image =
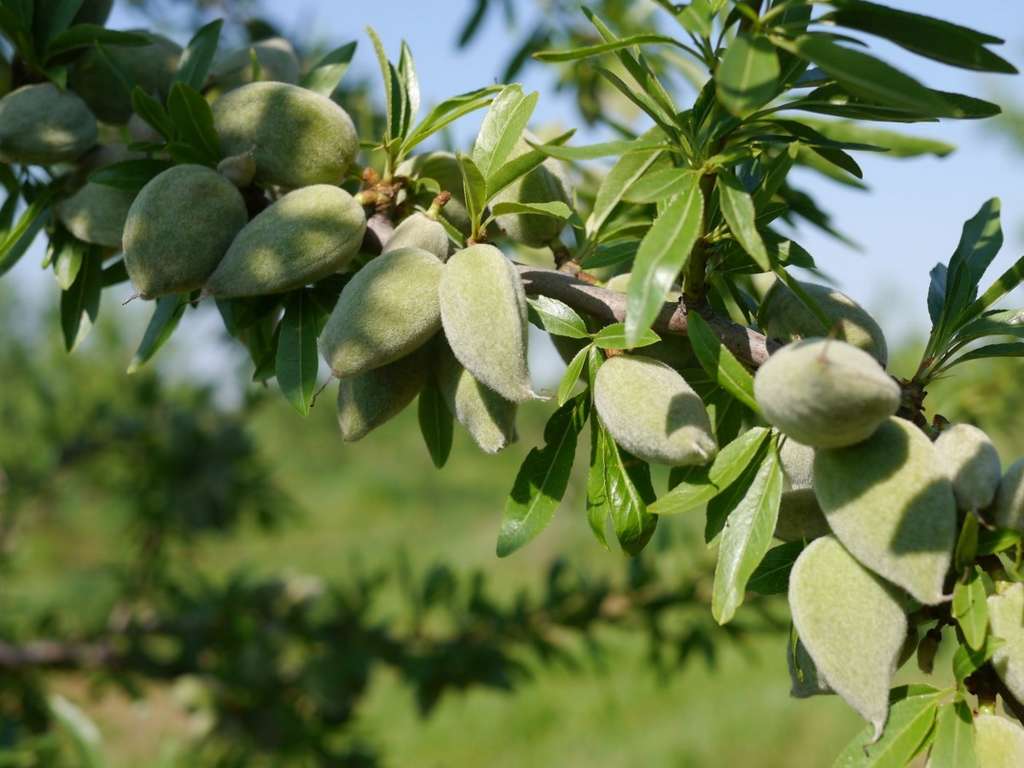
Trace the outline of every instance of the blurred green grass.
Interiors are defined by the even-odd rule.
[[[696,655],[683,667],[668,674],[649,664],[646,633],[620,627],[600,630],[604,656],[591,658],[578,643],[580,669],[544,665],[525,652],[523,658],[533,675],[510,693],[479,689],[447,695],[427,719],[419,717],[412,692],[388,671],[378,672],[356,720],[352,735],[379,750],[388,766],[521,766],[526,764],[572,766],[686,766],[749,765],[798,768],[828,765],[861,723],[835,696],[805,702],[789,699],[783,636],[751,637],[738,646],[723,634],[714,669]],[[355,445],[342,444],[335,431],[330,389],[306,422],[276,400],[260,410],[251,428],[278,482],[297,504],[297,515],[271,534],[247,529],[226,537],[205,537],[181,553],[191,567],[216,577],[241,570],[254,575],[300,573],[345,583],[356,572],[395,571],[404,557],[416,572],[443,562],[462,575],[480,569],[496,599],[509,598],[519,589],[540,589],[550,562],[559,557],[597,577],[617,578],[623,570],[623,555],[601,549],[586,527],[579,471],[553,524],[527,548],[504,560],[494,556],[494,545],[504,499],[519,463],[540,435],[547,408],[540,403],[523,409],[520,442],[497,457],[483,455],[458,431],[451,461],[441,473],[434,469],[418,433],[414,408]],[[55,503],[30,515],[7,589],[27,617],[46,609],[64,615],[101,602],[114,590],[111,573],[97,564],[122,556],[124,515],[114,505],[70,481],[55,489]],[[188,738],[189,726],[169,688],[150,688],[144,701],[92,700],[79,679],[70,676],[61,688],[97,720],[114,766],[153,765],[163,747]],[[663,554],[684,564],[702,557],[701,514],[662,522],[672,544]],[[586,467],[586,445],[581,442],[576,470]],[[381,610],[393,611],[401,604],[393,593]]]

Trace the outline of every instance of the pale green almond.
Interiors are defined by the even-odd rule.
[[[353,122],[345,110],[329,98],[295,85],[276,82],[257,82],[241,86],[222,95],[213,105],[214,122],[225,156],[234,156],[253,150],[257,169],[255,179],[260,184],[296,188],[319,184],[340,184],[359,149],[359,142]]]
[[[854,559],[833,536],[818,538],[806,547],[797,559],[790,576],[789,601],[794,626],[817,670],[830,687],[874,727],[876,737],[881,734],[888,716],[889,693],[901,650],[907,635],[907,617],[885,584]]]
[[[1019,700],[1024,699],[1024,583],[1002,583],[997,586],[997,592],[987,598],[990,625],[993,636],[1004,642],[995,649],[992,661],[993,666],[999,677],[1014,696]]]
[[[422,348],[407,356],[383,366],[340,380],[337,402],[337,416],[342,439],[348,442],[357,441],[401,412],[419,393],[427,379],[430,368],[430,362],[427,348]]]
[[[70,197],[60,202],[57,207],[57,215],[62,224],[79,240],[109,248],[121,249],[125,222],[135,196],[132,192],[97,183],[87,183]]]
[[[871,438],[854,446],[816,450],[814,466],[814,489],[830,528],[847,549],[864,565],[903,589],[922,604],[936,604],[944,601],[943,586],[950,564],[957,533],[955,500],[951,483],[933,444],[913,423],[894,417],[883,423]]]
[[[975,752],[978,768],[1020,768],[1024,763],[1024,728],[1007,718],[992,714],[976,714],[974,718],[975,740]]]
[[[992,517],[994,524],[999,527],[1024,532],[1024,459],[1020,459],[1008,468],[1000,481],[993,506]]]
[[[363,209],[347,191],[331,185],[314,185],[290,192],[260,213],[239,232],[219,265],[206,283],[205,292],[219,298],[232,298],[280,293],[314,282],[340,270],[348,264],[358,251],[365,233],[366,221]]]
[[[415,212],[399,223],[383,248],[383,254],[405,248],[415,248],[425,250],[433,254],[439,259],[443,261],[447,259],[450,251],[450,241],[446,231],[441,223],[420,212]]]
[[[97,141],[97,124],[94,116],[84,101],[72,92],[59,90],[52,82],[23,86],[5,95],[0,101],[0,157],[4,162],[47,165],[74,160],[91,148]]]
[[[199,288],[214,270],[247,220],[246,206],[238,190],[213,170],[201,165],[177,165],[159,174],[144,186],[131,205],[124,225],[123,246],[127,271],[138,294],[147,299],[169,294],[186,292]]]
[[[476,380],[455,358],[448,349],[444,349],[438,362],[437,373],[441,390],[453,415],[468,432],[474,441],[484,452],[492,454],[498,452],[516,440],[516,426],[517,404],[505,399]]]
[[[776,352],[759,368],[754,381],[755,397],[769,423],[798,442],[817,448],[833,448],[855,444],[866,439],[899,408],[901,397],[900,387],[869,354],[847,343],[834,340],[814,339],[790,343]]]
[[[458,230],[466,236],[469,232],[470,224],[465,199],[463,179],[457,158],[451,153],[438,151],[415,156],[403,162],[396,170],[396,177],[429,178],[437,182],[441,190],[450,193],[451,198],[442,209],[442,216]]]
[[[988,507],[994,499],[1002,474],[1000,458],[992,440],[980,429],[970,424],[956,424],[943,431],[935,442],[935,447],[943,461],[951,478],[958,505],[961,509],[974,511]]]
[[[88,24],[103,25],[109,16],[113,5],[113,0],[84,0],[72,19],[71,25]],[[60,5],[60,0],[35,0],[35,14],[37,18],[48,16]]]
[[[780,453],[784,482],[778,518],[774,534],[776,538],[785,541],[808,541],[829,534],[830,530],[812,487],[814,450],[788,437],[783,443]]]
[[[528,204],[555,202],[562,202],[569,205],[571,201],[570,188],[566,175],[559,161],[553,158],[549,158],[540,165],[498,193],[491,201],[492,206],[505,202],[512,202]],[[564,221],[552,217],[527,214],[507,214],[496,217],[496,224],[511,241],[531,247],[543,247],[558,237],[565,225]],[[532,147],[522,138],[507,160],[511,160],[532,151]]]
[[[407,248],[390,252],[374,259],[356,273],[345,286],[328,320],[320,339],[321,352],[336,376],[345,378],[382,366],[405,356],[424,344],[442,328],[438,292],[444,265],[432,254],[421,249]]]
[[[456,252],[445,265],[439,288],[441,316],[446,338],[456,358],[480,382],[509,401],[522,402],[534,398],[527,366],[527,307],[524,289],[516,267],[495,246],[480,244]]]
[[[146,46],[105,46],[102,53],[91,47],[76,61],[69,74],[69,86],[82,97],[99,119],[105,122],[119,125],[127,122],[133,113],[130,87],[136,85],[148,94],[161,99],[166,98],[174,79],[182,48],[166,37],[141,30],[131,30],[138,34],[145,34],[152,41]]]
[[[640,355],[619,355],[606,360],[598,370],[595,381],[594,402],[601,420],[616,443],[633,455],[647,462],[677,466],[706,464],[714,458],[718,449],[703,401],[678,372],[660,361]]]
[[[300,64],[292,44],[286,39],[279,37],[272,37],[255,42],[250,46],[230,52],[214,65],[212,72],[214,83],[225,91],[254,81],[254,72],[253,57],[259,65],[258,81],[273,81],[294,84],[298,82],[300,73]]]
[[[789,287],[780,281],[775,281],[759,308],[759,319],[766,334],[777,339],[788,341],[804,338],[828,336],[842,340],[867,352],[877,359],[884,368],[887,364],[888,352],[887,344],[881,327],[858,303],[843,293],[831,287],[802,281],[801,286],[831,322],[831,326],[825,328],[815,313],[811,311]]]

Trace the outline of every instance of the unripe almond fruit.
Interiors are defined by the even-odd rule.
[[[445,265],[439,287],[441,316],[446,338],[456,358],[477,380],[506,399],[516,403],[534,399],[527,366],[527,307],[524,289],[517,269],[498,248],[480,243],[456,252]]]
[[[0,157],[4,162],[46,165],[75,160],[95,144],[97,139],[97,125],[95,117],[83,100],[70,91],[62,91],[50,82],[23,86],[5,95],[0,101]]]
[[[780,453],[784,481],[783,490],[774,536],[782,541],[809,541],[830,533],[830,529],[813,490],[813,471],[814,449],[788,437],[783,443]]]
[[[1017,700],[1024,699],[1024,583],[999,583],[995,594],[988,596],[987,601],[989,621],[993,637],[1002,642],[995,649],[991,664],[999,677]]]
[[[273,37],[257,41],[247,47],[235,50],[227,54],[213,66],[212,73],[214,84],[225,91],[252,82],[254,73],[253,56],[259,64],[259,81],[273,81],[294,84],[298,82],[300,73],[300,64],[292,44],[283,37]]]
[[[491,202],[491,206],[504,202],[512,202],[528,204],[555,202],[570,203],[569,183],[559,161],[549,158],[540,165],[496,194]],[[496,223],[508,238],[514,242],[531,247],[543,247],[556,238],[564,227],[564,221],[552,217],[528,214],[506,214],[497,217]],[[508,159],[512,160],[531,151],[532,147],[524,140],[520,141]]]
[[[444,266],[434,255],[421,249],[407,248],[390,252],[374,259],[356,273],[345,286],[328,320],[320,339],[321,352],[336,376],[344,378],[370,370],[404,357],[427,342],[441,327],[438,287]]]
[[[769,423],[800,443],[817,448],[832,448],[855,444],[868,438],[880,424],[897,411],[901,397],[899,386],[868,353],[844,342],[824,339],[814,339],[791,343],[777,351],[760,368],[755,377],[755,397]]]
[[[974,715],[974,750],[977,768],[1018,768],[1024,764],[1024,729],[1019,724],[999,715],[981,713]]]
[[[1020,459],[1009,467],[1000,481],[993,506],[992,515],[993,522],[997,527],[1010,529],[1024,532],[1024,459]]]
[[[245,203],[237,189],[213,170],[201,165],[177,165],[159,174],[144,186],[129,208],[124,227],[123,245],[127,271],[137,292],[144,299],[193,290],[202,286],[224,256],[235,237],[246,224],[247,214]]]
[[[453,154],[446,152],[433,152],[409,158],[396,168],[396,175],[414,178],[429,178],[437,182],[441,190],[450,193],[451,197],[440,213],[443,217],[464,235],[468,235],[470,226],[468,211],[466,206],[463,179],[457,158]]]
[[[594,402],[601,420],[616,443],[633,455],[647,462],[675,466],[707,464],[716,454],[718,449],[703,402],[680,374],[664,363],[641,355],[619,355],[606,360],[596,372]]]
[[[444,349],[438,364],[437,374],[441,390],[453,415],[468,432],[478,446],[487,453],[495,454],[516,440],[515,422],[518,404],[505,399],[479,382],[459,363],[448,349]]]
[[[805,338],[829,336],[846,342],[871,354],[884,368],[887,364],[888,354],[887,344],[882,330],[876,321],[858,304],[845,294],[831,287],[802,281],[800,285],[828,318],[831,324],[825,328],[814,312],[809,309],[792,290],[781,281],[776,280],[760,305],[759,319],[766,334],[774,338],[789,341]]]
[[[124,226],[135,194],[115,187],[90,182],[86,184],[74,194],[57,205],[57,215],[63,225],[77,238],[85,242],[120,250],[122,246]]]
[[[955,500],[951,483],[932,442],[911,422],[894,417],[884,422],[868,440],[843,448],[816,450],[814,466],[814,489],[830,528],[848,551],[867,567],[903,589],[921,603],[931,605],[944,601],[943,584],[949,568],[957,533]]]
[[[219,298],[232,298],[280,293],[311,283],[338,271],[348,264],[361,245],[366,226],[365,212],[351,195],[341,188],[329,185],[315,185],[292,191],[261,212],[240,231],[217,268],[206,283],[205,292]]]
[[[1002,474],[1000,458],[992,441],[983,431],[969,424],[956,424],[943,431],[935,442],[935,447],[943,461],[951,478],[958,505],[961,509],[973,511],[987,508],[994,499]]]
[[[423,347],[409,355],[385,365],[340,380],[337,402],[337,413],[339,426],[343,440],[348,442],[357,441],[401,412],[419,393],[426,381],[430,366],[428,349]]]
[[[295,85],[276,82],[258,82],[242,86],[223,95],[213,105],[214,122],[225,156],[237,155],[253,150],[256,164],[256,181],[261,184],[296,188],[319,184],[339,184],[360,148],[353,122],[345,110],[329,98]]]
[[[441,223],[420,212],[415,212],[398,224],[394,231],[387,241],[383,249],[383,254],[405,248],[415,248],[428,251],[444,262],[449,256],[450,241],[447,233]]]
[[[876,737],[881,734],[888,716],[889,690],[907,634],[907,621],[903,610],[886,585],[854,559],[833,536],[818,538],[807,546],[796,560],[790,576],[789,601],[794,626],[815,667],[830,687],[874,727]]]
[[[218,163],[217,171],[235,186],[241,189],[251,185],[255,177],[256,165],[253,151],[225,158]]]

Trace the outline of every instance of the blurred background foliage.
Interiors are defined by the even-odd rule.
[[[523,408],[520,442],[498,457],[483,456],[461,435],[444,473],[434,471],[410,410],[353,447],[338,440],[329,393],[305,423],[276,395],[246,384],[252,370],[228,364],[243,396],[229,403],[188,376],[172,376],[173,362],[126,377],[136,331],[105,321],[72,357],[59,346],[55,308],[26,307],[9,291],[0,293],[0,533],[0,766],[338,766],[705,765],[820,766],[859,728],[859,720],[834,696],[803,703],[789,699],[782,639],[789,625],[783,600],[760,598],[734,623],[719,629],[707,611],[713,563],[695,517],[665,520],[644,557],[631,561],[596,547],[582,522],[583,483],[575,477],[561,515],[534,545],[507,561],[493,557],[493,536],[510,478],[543,429],[544,406]],[[1021,361],[983,361],[936,387],[929,406],[949,419],[974,422],[992,434],[1005,456],[1024,454],[1024,437],[1011,430],[1021,406]],[[274,31],[258,19],[259,3],[206,0],[131,0],[159,29],[185,31],[212,17],[227,17],[226,38],[262,37]],[[573,1],[547,0],[537,26],[518,30],[503,79],[514,80],[534,50],[596,42]],[[584,59],[561,68],[557,87],[574,91],[581,119],[625,131],[636,115]],[[646,28],[653,5],[601,0],[594,8],[624,34]],[[515,0],[480,0],[461,25],[457,45],[474,45],[475,31],[490,14],[516,20]],[[364,127],[377,120],[368,83],[351,79],[342,100]],[[1023,134],[1011,109],[1006,135]]]

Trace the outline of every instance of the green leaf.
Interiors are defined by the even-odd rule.
[[[471,235],[479,228],[482,214],[486,204],[487,188],[484,177],[473,161],[468,155],[460,154],[458,158],[463,179],[464,195],[472,229]]]
[[[50,216],[50,204],[57,193],[55,187],[47,187],[35,197],[22,213],[12,228],[2,234],[0,238],[0,276],[12,269],[26,252]],[[17,202],[11,204],[12,211]]]
[[[66,350],[71,353],[86,337],[95,323],[98,315],[102,286],[102,259],[96,248],[89,248],[84,258],[75,280],[69,289],[62,292],[60,304],[60,320]]]
[[[139,192],[152,178],[173,166],[170,161],[153,158],[141,158],[119,162],[102,167],[92,173],[89,177],[90,182],[113,187],[130,192]]]
[[[84,243],[68,237],[61,245],[54,261],[54,271],[58,287],[63,291],[69,290],[74,283],[79,273],[87,248]],[[55,244],[51,240],[51,245]]]
[[[487,181],[487,187],[486,200],[490,200],[502,190],[544,162],[548,155],[540,147],[547,149],[565,142],[573,135],[575,131],[569,131],[557,137],[545,145],[531,145],[536,148],[504,163],[500,168],[493,170]]]
[[[909,763],[913,757],[925,747],[938,710],[938,703],[945,692],[923,685],[895,687],[890,696],[891,708],[883,737],[873,744],[874,727],[868,724],[848,745],[833,764],[833,768],[901,768]]]
[[[409,129],[419,110],[421,97],[419,83],[411,50],[407,43],[403,40],[400,47],[400,54],[398,66],[398,73],[403,84],[406,97],[406,113],[404,119],[404,127],[403,134],[407,134]]]
[[[949,104],[935,92],[927,88],[915,79],[868,54],[838,45],[825,36],[812,34],[799,36],[795,40],[773,37],[772,42],[777,46],[799,57],[812,62],[831,76],[852,94],[905,110],[912,110],[926,116],[938,117],[950,112]]]
[[[506,504],[496,550],[498,557],[507,557],[536,537],[550,522],[565,493],[575,456],[577,441],[589,414],[590,402],[588,393],[583,393],[556,410],[546,425],[544,435],[545,447],[532,449],[521,466]]]
[[[964,700],[946,703],[939,709],[936,724],[935,736],[927,764],[929,768],[978,768],[975,754],[974,739],[973,716],[970,708]]]
[[[435,380],[431,376],[418,398],[418,421],[423,438],[435,467],[439,469],[444,466],[450,454],[453,441],[453,417],[448,407],[444,396]]]
[[[970,70],[1015,74],[1017,70],[1014,66],[984,47],[986,43],[1002,43],[1000,39],[986,35],[965,27],[931,17],[858,0],[836,0],[837,9],[821,17],[819,21],[874,34],[922,56],[954,66]]]
[[[47,61],[51,61],[57,57],[75,50],[99,44],[117,46],[141,46],[150,44],[150,40],[147,36],[135,33],[112,30],[99,25],[89,24],[78,24],[59,33],[50,40],[46,50]]]
[[[958,573],[967,568],[977,558],[980,525],[976,514],[970,513],[965,515],[954,551],[954,567]]]
[[[963,312],[963,317],[975,317],[979,315],[1017,287],[1024,279],[1024,257],[1021,257],[988,288],[982,296]]]
[[[53,37],[62,33],[70,26],[74,17],[78,12],[84,0],[49,0],[45,8],[41,7],[35,13],[28,11],[32,17],[32,24],[37,46],[41,51],[46,51],[48,43]]]
[[[582,265],[584,269],[589,270],[616,266],[630,262],[635,256],[639,246],[639,240],[628,240],[615,242],[600,246],[584,258]]]
[[[785,594],[788,590],[789,576],[796,559],[804,548],[804,543],[799,541],[785,543],[772,548],[767,552],[747,583],[747,590],[763,595]]]
[[[727,48],[715,74],[716,91],[719,101],[734,115],[744,118],[771,100],[777,94],[780,71],[778,59],[774,48],[769,40],[761,36],[755,37],[741,33]]]
[[[1024,338],[1024,310],[1004,310],[982,316],[961,327],[955,334],[955,339],[958,344],[992,336],[1010,336],[1018,338]]]
[[[501,86],[491,86],[458,95],[441,102],[407,135],[402,145],[400,155],[404,157],[416,146],[460,117],[487,106],[491,104],[493,95],[501,90]]]
[[[988,555],[1004,551],[1020,544],[1022,540],[1022,535],[1019,531],[1007,529],[1000,529],[994,530],[980,529],[977,548],[977,555]]]
[[[745,405],[756,413],[761,412],[754,397],[753,377],[733,355],[730,351],[723,346],[704,319],[695,310],[687,314],[687,333],[701,367],[724,389]]]
[[[958,581],[953,589],[952,614],[959,624],[968,645],[975,651],[980,650],[983,646],[988,629],[987,595],[981,573],[976,566],[966,582]]]
[[[196,90],[182,82],[177,82],[172,86],[167,102],[168,114],[175,128],[175,136],[182,143],[193,150],[197,159],[202,158],[203,164],[214,167],[221,158],[221,153],[219,139],[214,127],[212,111],[206,99]]]
[[[540,325],[548,332],[554,335],[580,339],[590,337],[584,320],[572,308],[560,301],[543,295],[528,299],[529,306],[535,311]]]
[[[648,465],[635,459],[619,449],[609,435],[602,443],[604,449],[605,491],[613,527],[618,541],[624,552],[631,555],[639,554],[653,535],[658,519],[648,512],[647,503],[653,500],[653,490],[650,486]]]
[[[743,248],[763,271],[771,271],[771,264],[763,241],[755,225],[756,213],[753,200],[733,173],[722,169],[718,174],[717,186],[721,210],[732,233]]]
[[[559,201],[554,201],[543,203],[532,203],[504,202],[494,205],[491,209],[492,215],[497,216],[508,214],[531,215],[536,215],[549,217],[564,221],[571,217],[572,211],[566,203]]]
[[[966,645],[959,645],[954,654],[952,664],[954,676],[959,685],[991,659],[995,651],[1004,641],[988,633],[982,647],[977,650],[972,649]]]
[[[671,167],[657,170],[646,174],[639,179],[622,195],[622,199],[628,202],[640,204],[659,203],[687,190],[695,183],[694,177],[698,177],[699,173],[693,170]]]
[[[671,491],[661,496],[649,509],[653,514],[662,515],[678,514],[698,507],[710,501],[727,488],[736,482],[757,456],[770,433],[767,428],[755,427],[746,431],[720,450],[710,465],[685,467],[674,469],[670,481]]]
[[[144,120],[155,130],[168,140],[174,137],[175,131],[174,124],[163,105],[156,99],[148,94],[140,86],[135,86],[130,93],[134,112]]]
[[[712,594],[712,615],[719,624],[729,623],[744,600],[748,581],[769,550],[777,520],[782,491],[783,477],[777,447],[773,447],[767,454],[747,492],[728,516],[721,534]]]
[[[986,345],[972,350],[958,357],[951,362],[943,366],[943,370],[948,370],[956,365],[975,360],[1008,357],[1024,357],[1024,343],[1017,342]]]
[[[492,102],[475,141],[471,156],[486,179],[508,160],[524,132],[536,106],[539,96],[537,91],[525,96],[520,85],[509,85]]]
[[[170,338],[176,328],[188,305],[189,298],[187,294],[164,296],[157,299],[155,309],[138,348],[131,360],[126,372],[130,375],[138,372]]]
[[[639,348],[652,345],[662,340],[654,331],[648,328],[635,340],[630,340],[627,335],[625,327],[622,323],[615,323],[604,327],[593,335],[593,342],[598,348],[603,349],[623,350]]]
[[[1003,240],[1000,218],[1001,205],[998,198],[992,198],[984,203],[976,214],[964,224],[958,245],[950,260],[947,275],[947,287],[940,327],[944,338],[958,326],[967,316],[966,311],[975,300],[978,286],[984,274],[1002,246]]]
[[[595,416],[591,421],[591,449],[587,484],[586,507],[588,524],[599,543],[607,549],[608,545],[605,532],[605,526],[612,513],[606,487],[605,442],[612,440]],[[590,358],[592,361],[594,353],[601,354],[592,346]]]
[[[180,82],[198,91],[202,90],[218,46],[223,20],[217,19],[200,28],[192,38],[181,55],[175,76],[175,81]]]
[[[330,98],[337,89],[348,70],[352,59],[357,48],[357,41],[352,41],[327,53],[302,77],[301,82],[302,87]]]
[[[55,693],[47,699],[48,708],[55,721],[69,737],[77,757],[76,764],[82,768],[107,768],[108,764],[103,752],[102,736],[99,730],[86,714],[69,700]]]
[[[633,140],[619,140],[579,147],[552,146],[551,142],[542,145],[532,144],[548,156],[567,161],[578,161],[596,159],[609,156],[617,156],[636,151],[654,149],[664,149],[668,147],[661,133],[652,136],[650,133]]]
[[[591,345],[586,345],[574,356],[568,365],[559,385],[557,392],[557,403],[559,407],[565,404],[569,399],[577,381],[589,356]]]
[[[317,348],[318,308],[305,290],[298,290],[289,295],[285,303],[285,311],[280,325],[275,362],[275,374],[282,393],[298,412],[304,416],[308,414],[316,388],[319,365],[319,356]]]
[[[559,62],[572,61],[617,51],[635,46],[649,44],[667,44],[679,47],[684,47],[681,43],[673,38],[657,34],[643,33],[621,38],[613,41],[561,51],[543,51],[532,54],[535,59],[548,62]]]
[[[594,204],[585,226],[586,235],[591,238],[599,234],[610,216],[621,201],[625,193],[634,183],[645,175],[648,171],[664,154],[664,149],[630,150],[622,154],[600,184]],[[643,135],[642,139],[663,138],[661,130],[656,128]]]
[[[372,42],[383,80],[386,99],[386,108],[385,115],[386,121],[385,144],[402,137],[401,123],[402,119],[403,100],[402,85],[396,71],[389,61],[380,39],[373,27],[367,27],[366,31]]]
[[[900,158],[916,157],[926,155],[933,155],[937,157],[946,157],[955,150],[955,145],[927,137],[908,135],[900,132],[877,128],[850,121],[828,121],[805,118],[800,121],[834,141],[844,143],[856,143],[881,147],[888,150],[887,157]]]
[[[657,317],[676,278],[687,262],[694,246],[701,235],[703,210],[705,204],[698,180],[695,174],[690,180],[689,188],[681,192],[666,205],[642,240],[632,269],[627,298],[626,331],[629,342],[635,344]]]

